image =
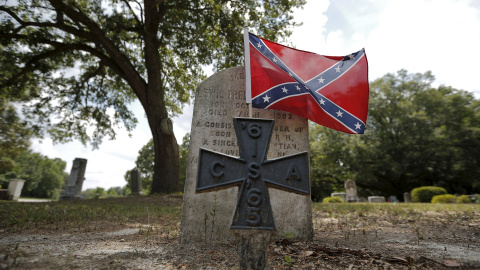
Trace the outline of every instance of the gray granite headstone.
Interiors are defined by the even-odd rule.
[[[409,192],[405,192],[403,195],[404,201],[406,203],[411,203],[412,201],[411,194]]]
[[[390,197],[389,195],[388,202],[393,203],[397,203],[399,202],[398,198],[394,195],[391,195]]]
[[[369,196],[368,198],[368,202],[372,203],[377,202],[386,202],[385,197],[381,196]]]
[[[130,174],[131,178],[131,184],[130,182],[131,191],[130,195],[142,195],[143,193],[142,186],[142,182],[140,172],[137,168],[133,168],[135,169],[132,169]]]
[[[220,72],[210,77],[199,85],[196,92],[190,138],[189,153],[185,184],[180,240],[183,243],[206,241],[219,241],[233,238],[230,232],[230,225],[232,221],[232,215],[237,203],[238,187],[234,187],[214,192],[196,194],[198,156],[200,147],[233,156],[239,156],[239,149],[233,123],[233,117],[248,117],[248,108],[245,102],[245,74],[244,67],[235,67]],[[296,239],[303,240],[311,240],[313,236],[311,201],[310,197],[291,193],[276,189],[269,189],[270,198],[276,229],[279,234],[293,234]],[[290,113],[274,110],[262,110],[253,108],[253,118],[260,118],[275,119],[275,124],[266,159],[272,159],[305,151],[309,151],[308,130],[308,124],[307,120]]]
[[[358,202],[359,200],[358,196],[357,195],[357,190],[355,181],[348,179],[350,180],[345,181],[344,186],[345,186],[346,194],[346,202]]]
[[[72,199],[81,198],[81,192],[83,184],[86,169],[87,159],[76,158],[73,162],[72,168],[65,188],[63,193],[60,197],[60,200],[67,200]]]

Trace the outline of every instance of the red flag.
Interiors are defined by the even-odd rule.
[[[369,90],[368,77],[368,65],[364,49],[344,57],[332,56],[324,56],[284,46],[264,39],[249,33],[249,40],[251,83],[251,103],[255,108],[276,109],[286,111],[308,119],[322,125],[340,131],[353,134],[363,134],[367,118]]]

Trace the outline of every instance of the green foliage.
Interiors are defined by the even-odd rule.
[[[86,198],[87,199],[100,199],[109,198],[120,197],[128,195],[126,187],[112,187],[107,190],[101,187],[96,187],[98,188],[92,188],[82,191],[82,197]]]
[[[142,187],[145,195],[148,195],[151,189],[153,179],[154,165],[154,156],[155,156],[153,140],[151,139],[147,144],[142,147],[137,158],[135,163],[137,168],[140,172],[141,177],[142,181]],[[190,137],[190,133],[186,133],[182,140],[182,144],[179,145],[180,165],[180,185],[182,191],[184,186],[185,181],[188,157],[188,150]],[[127,182],[126,188],[130,189],[130,176],[131,170],[127,170],[124,177]]]
[[[190,133],[186,133],[182,139],[182,143],[179,147],[179,157],[180,183],[180,189],[183,193],[186,177],[186,175],[188,160],[189,151]]]
[[[310,123],[309,128],[310,153],[311,195],[313,201],[319,201],[328,196],[332,193],[344,190],[344,182],[354,176],[345,163],[353,162],[352,158],[352,147],[358,142],[358,137],[352,136],[318,125]]]
[[[414,188],[411,192],[412,202],[421,202],[426,203],[431,202],[433,197],[437,195],[442,195],[447,194],[447,193],[446,189],[440,187],[430,186],[426,186],[422,187]]]
[[[278,0],[268,1],[256,0],[222,1],[201,0],[197,1],[184,0],[162,1],[146,0],[142,2],[109,0],[105,1],[26,0],[22,1],[6,1],[0,8],[2,22],[0,26],[0,97],[23,103],[23,113],[39,136],[46,132],[57,142],[80,141],[84,144],[91,143],[95,149],[105,137],[115,139],[115,128],[123,126],[130,132],[138,122],[126,105],[137,97],[143,107],[151,127],[156,153],[153,192],[176,192],[179,175],[176,142],[171,125],[164,130],[161,123],[168,123],[170,117],[180,113],[183,105],[189,101],[199,83],[206,78],[201,67],[212,63],[217,70],[241,64],[243,59],[243,27],[247,25],[261,35],[272,40],[283,39],[291,34],[293,23],[292,9],[303,6],[305,0]]]
[[[480,194],[474,194],[471,199],[473,203],[480,203]]]
[[[44,198],[52,198],[56,189],[62,188],[66,179],[68,178],[68,174],[64,172],[67,163],[59,158],[51,159],[38,153],[34,153],[30,151],[23,151],[14,161],[16,165],[12,170],[0,175],[0,182],[6,186],[9,180],[16,178],[25,180],[25,181],[22,191],[22,196]]]
[[[294,262],[295,262],[295,260],[289,256],[287,255],[285,255],[284,258],[284,264],[289,267],[292,267]]]
[[[460,203],[472,203],[472,201],[468,195],[461,195],[457,197],[457,201],[455,202]]]
[[[321,194],[326,197],[332,191],[342,186],[344,181],[349,178],[356,181],[359,194],[367,196],[373,193],[377,195],[402,197],[403,193],[419,186],[441,186],[453,193],[470,194],[480,191],[480,127],[480,101],[470,93],[442,85],[437,88],[431,87],[435,77],[429,72],[410,74],[403,69],[395,74],[388,74],[370,83],[369,115],[365,134],[360,136],[349,135],[319,127],[311,128],[311,152],[312,198]]]
[[[1,178],[1,175],[13,170],[17,165],[14,160],[23,152],[27,150],[30,146],[30,138],[32,137],[32,133],[27,124],[20,119],[16,111],[15,107],[11,105],[5,100],[0,97],[0,182],[7,180]]]
[[[345,201],[342,198],[334,196],[335,197],[327,197],[323,198],[322,203],[342,203]]]
[[[22,196],[52,198],[56,190],[61,188],[67,176],[64,172],[66,163],[59,159],[50,159],[45,156],[29,151],[30,141],[33,134],[31,129],[26,122],[22,121],[18,115],[14,106],[8,103],[5,99],[0,96],[0,184],[7,187],[10,179],[18,178],[26,181],[22,190]]]
[[[436,195],[432,197],[431,202],[432,203],[457,203],[457,197],[454,195],[448,194],[444,194],[442,195]]]

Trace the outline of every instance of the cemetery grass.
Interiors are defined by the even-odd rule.
[[[23,203],[0,201],[0,269],[231,269],[238,265],[236,242],[228,239],[222,243],[211,243],[206,236],[206,242],[193,244],[179,244],[182,196],[138,196],[134,197],[87,200],[81,200],[41,203]],[[291,233],[279,232],[276,239],[270,244],[268,252],[271,269],[449,269],[456,267],[463,269],[480,269],[480,204],[420,204],[356,203],[326,204],[314,203],[313,210],[314,242],[296,241]]]

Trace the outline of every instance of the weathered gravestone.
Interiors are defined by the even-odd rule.
[[[344,186],[345,186],[346,194],[346,202],[358,202],[359,200],[357,193],[356,185],[355,181],[348,179],[350,180],[345,181]]]
[[[130,174],[131,178],[130,187],[131,187],[131,191],[130,195],[141,195],[143,194],[142,185],[141,179],[140,172],[137,168],[133,168],[135,169],[132,169]]]
[[[245,73],[243,67],[235,67],[217,73],[205,80],[197,89],[195,97],[194,111],[190,136],[189,154],[185,184],[180,239],[182,243],[205,241],[218,241],[232,239],[230,229],[233,211],[236,207],[239,187],[233,186],[225,189],[218,187],[216,192],[208,192],[196,194],[200,147],[206,149],[218,152],[234,157],[241,156],[241,151],[238,145],[233,122],[233,117],[248,117],[248,109],[245,103]],[[268,191],[273,219],[275,220],[275,227],[279,234],[293,234],[296,239],[303,240],[311,240],[313,236],[311,204],[311,197],[269,187]],[[308,131],[308,123],[306,119],[282,111],[253,109],[253,118],[271,119],[275,120],[266,159],[269,160],[303,152],[309,152]],[[245,168],[238,171],[229,171],[228,173],[243,173],[249,170]],[[214,165],[214,172],[218,172],[221,167]]]
[[[394,195],[391,195],[390,197],[389,195],[388,202],[393,203],[397,203],[399,202],[398,198]]]
[[[68,179],[67,184],[63,193],[60,197],[60,200],[67,200],[72,199],[81,198],[81,193],[83,182],[86,179],[84,178],[86,168],[87,160],[88,159],[76,158],[73,162],[72,168]]]
[[[230,228],[235,230],[234,232],[240,243],[240,269],[264,269],[267,264],[266,248],[275,229],[275,225],[267,186],[305,195],[310,195],[309,167],[308,151],[271,160],[266,160],[266,155],[273,127],[274,120],[268,119],[234,118],[235,132],[237,136],[240,157],[235,157],[201,148],[198,159],[197,192],[206,192],[218,189],[224,189],[230,186],[239,186],[239,195]]]
[[[24,185],[25,180],[19,179],[12,179],[9,181],[8,190],[8,196],[7,194],[8,200],[10,200],[17,201],[19,198],[21,194],[22,189]]]
[[[377,202],[386,202],[385,197],[381,196],[369,196],[368,198],[368,202],[372,203]]]
[[[411,203],[412,201],[411,194],[409,192],[405,192],[403,195],[404,201],[406,203]]]

